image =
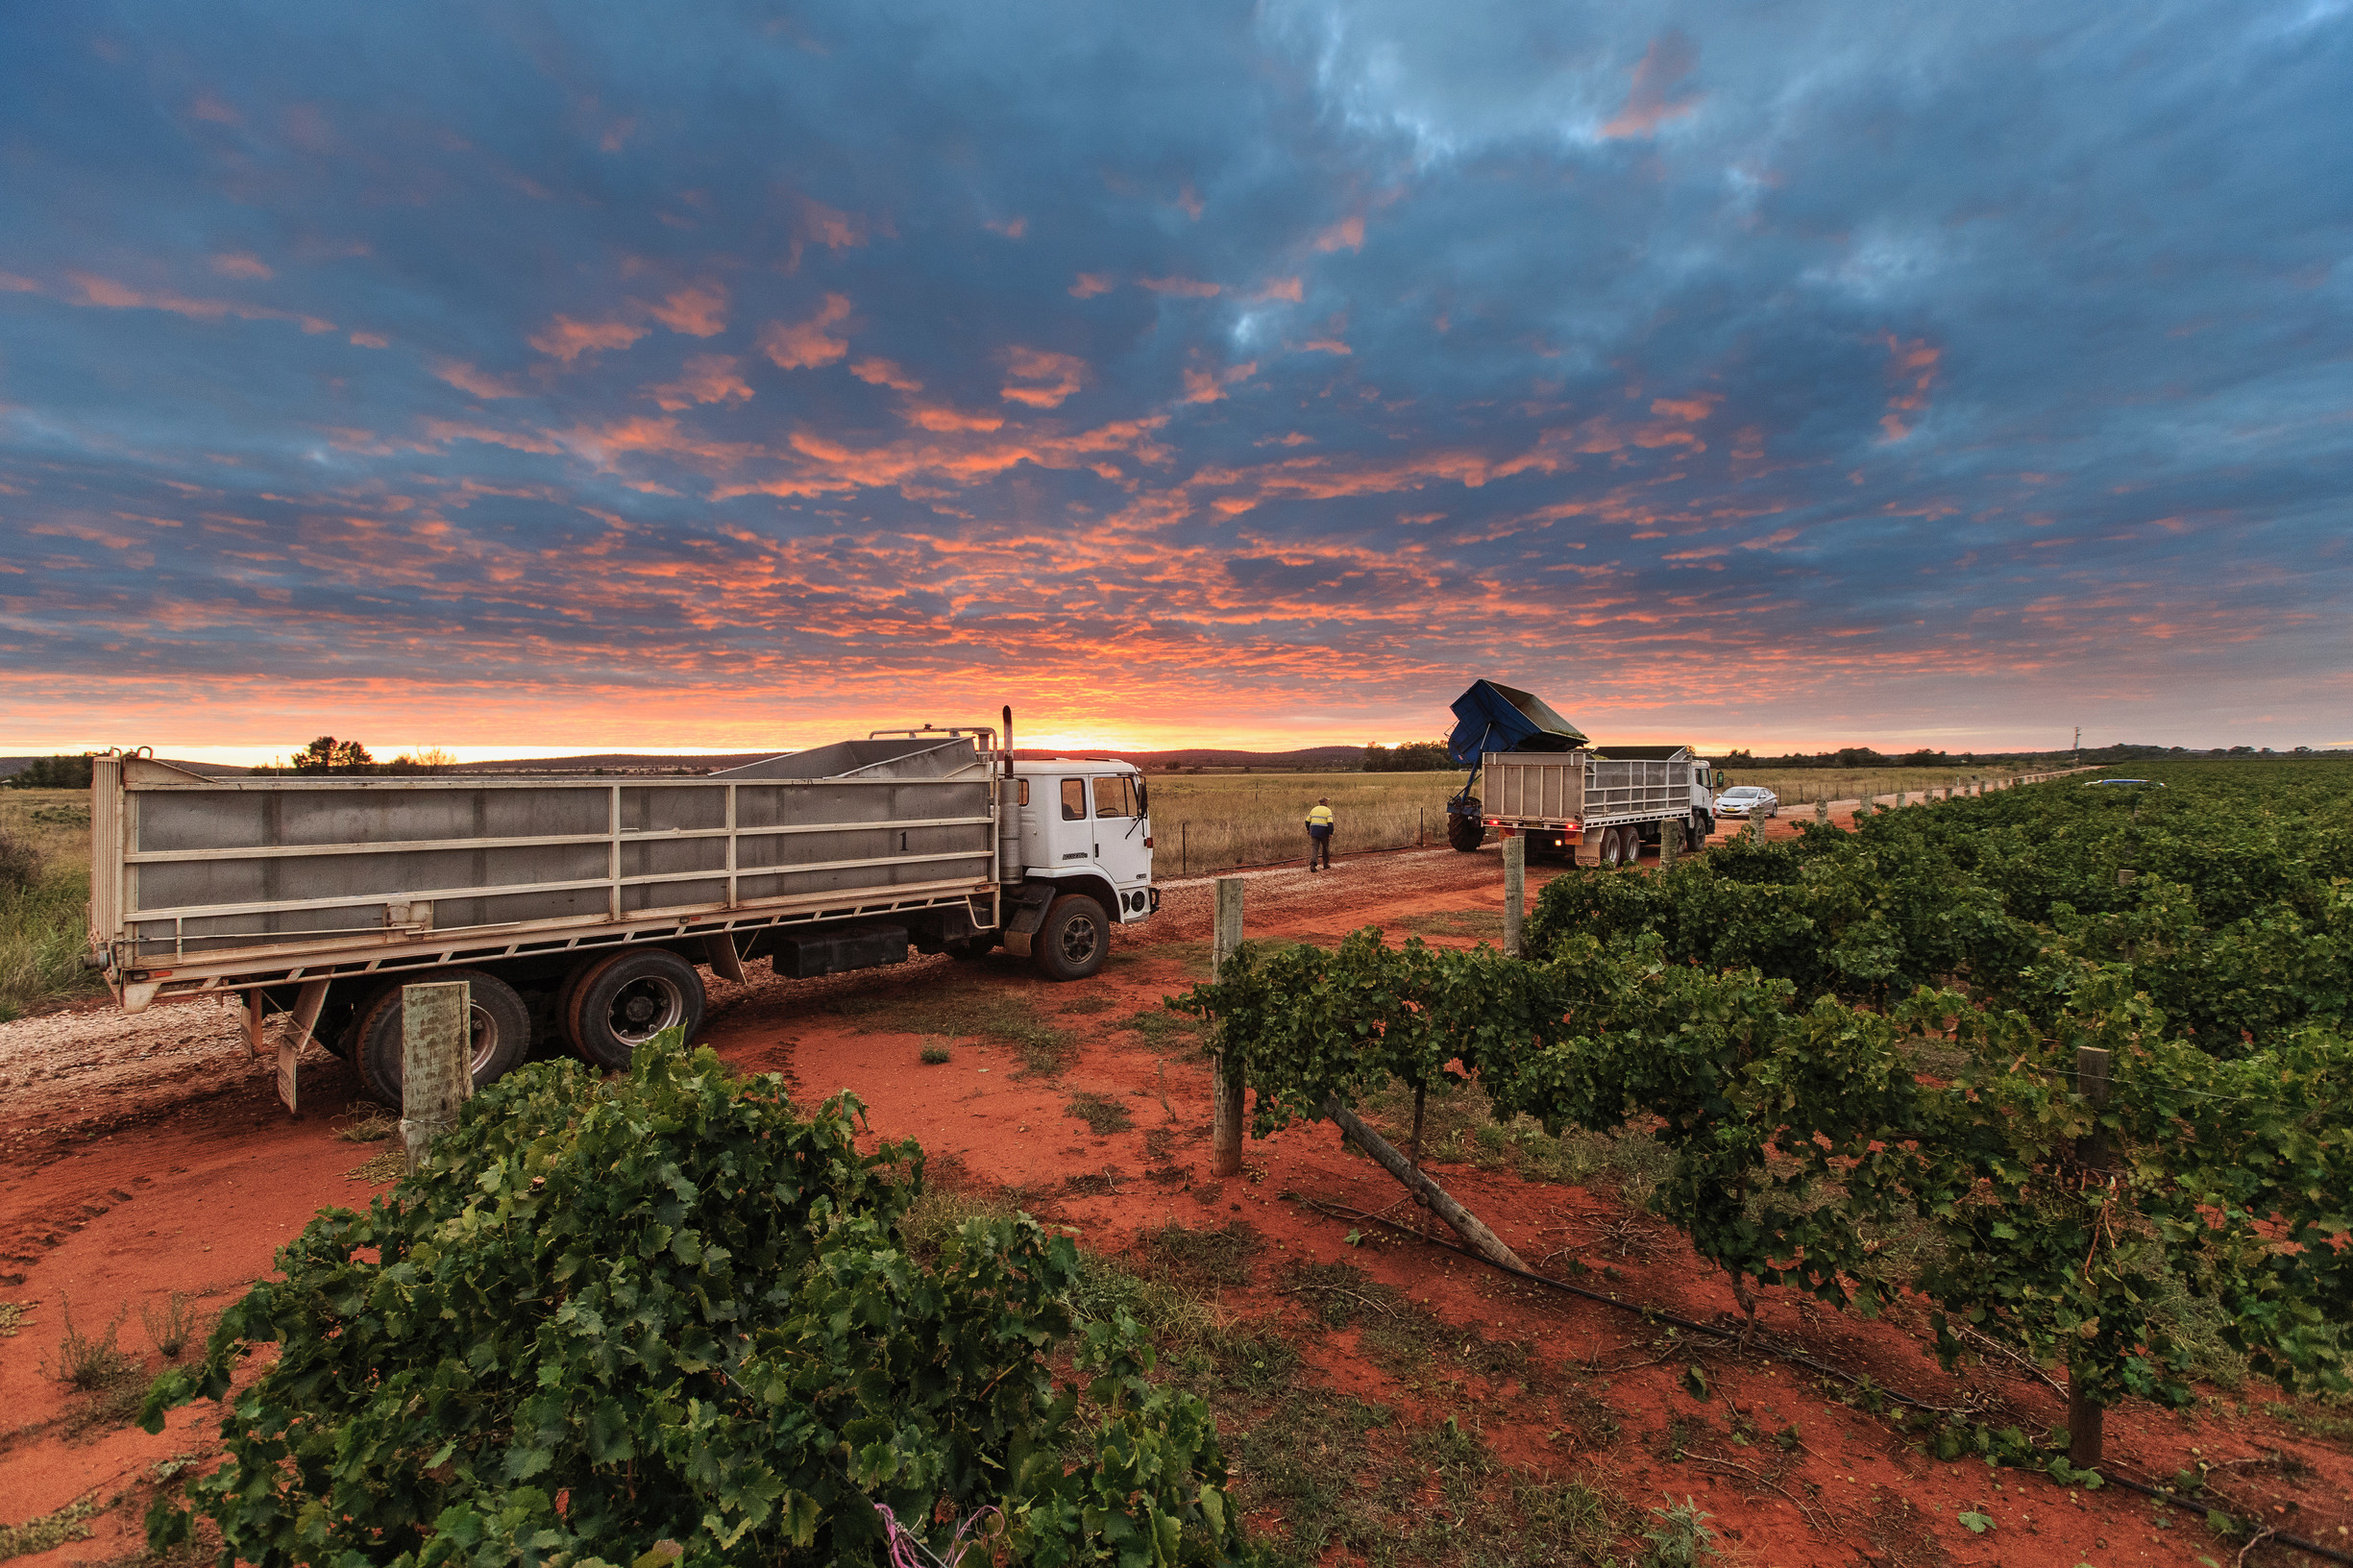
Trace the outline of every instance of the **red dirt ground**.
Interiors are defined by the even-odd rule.
[[[1517,1282],[1462,1258],[1364,1227],[1361,1245],[1305,1199],[1404,1214],[1395,1185],[1318,1123],[1247,1145],[1243,1177],[1220,1183],[1209,1176],[1209,1075],[1200,1060],[1174,1046],[1164,1057],[1121,1022],[1205,973],[1210,916],[1207,881],[1173,886],[1158,918],[1120,939],[1102,975],[1059,987],[1004,959],[968,968],[932,958],[879,975],[714,987],[707,1040],[747,1070],[783,1070],[802,1097],[853,1090],[878,1137],[915,1136],[965,1184],[1017,1188],[1035,1213],[1076,1228],[1082,1246],[1117,1252],[1171,1218],[1198,1228],[1243,1219],[1262,1237],[1250,1284],[1224,1291],[1221,1308],[1242,1318],[1305,1326],[1300,1298],[1276,1292],[1276,1273],[1294,1260],[1355,1263],[1465,1335],[1526,1345],[1540,1375],[1512,1380],[1441,1368],[1412,1388],[1358,1353],[1356,1330],[1300,1335],[1307,1380],[1386,1404],[1411,1424],[1460,1414],[1507,1462],[1552,1480],[1578,1479],[1645,1508],[1690,1496],[1709,1512],[1733,1561],[1784,1568],[1822,1564],[2230,1564],[2236,1556],[2191,1514],[2112,1488],[2089,1493],[1974,1460],[1937,1462],[1804,1368],[1687,1335],[1670,1345],[1637,1316]],[[67,1305],[86,1332],[120,1314],[123,1348],[148,1351],[138,1310],[184,1290],[217,1312],[323,1205],[361,1205],[377,1188],[345,1175],[386,1145],[338,1141],[333,1114],[289,1118],[275,1100],[270,1063],[249,1061],[227,1010],[192,1008],[170,1067],[16,1079],[1,1111],[0,1298],[34,1304],[15,1337],[0,1338],[1,1520],[17,1524],[86,1497],[125,1502],[93,1520],[94,1535],[21,1560],[27,1566],[121,1560],[136,1552],[151,1466],[177,1455],[213,1455],[211,1407],[182,1409],[156,1437],[120,1425],[71,1433],[74,1399],[42,1367],[55,1359]],[[2286,1531],[2353,1550],[2353,1457],[2258,1412],[2267,1395],[2255,1384],[2183,1415],[2132,1404],[2109,1413],[2108,1451],[2141,1476],[2164,1477],[2198,1458],[2232,1466],[2229,1501]],[[1453,1164],[1433,1173],[1527,1259],[1587,1262],[1582,1283],[1699,1321],[1729,1321],[1730,1291],[1660,1222],[1645,1258],[1603,1250],[1600,1231],[1629,1216],[1615,1194]],[[1402,938],[1407,920],[1447,911],[1501,912],[1498,858],[1436,851],[1345,857],[1332,875],[1259,872],[1248,879],[1248,932],[1328,942],[1368,923]],[[1926,1352],[1926,1311],[1908,1302],[1873,1323],[1766,1289],[1759,1318],[1767,1338],[1939,1406],[1974,1402],[1999,1424],[2061,1424],[2063,1400],[1999,1362],[1949,1376]],[[832,997],[969,984],[1002,987],[1084,1041],[1060,1078],[1021,1077],[1013,1048],[960,1039],[949,1065],[922,1066],[915,1035],[870,1032],[824,1004]],[[320,1053],[303,1064],[305,1105],[339,1110],[361,1092],[348,1068]],[[1083,1090],[1128,1103],[1134,1126],[1098,1137],[1064,1109]],[[1115,1191],[1071,1193],[1067,1182],[1108,1175]],[[1681,1424],[1684,1458],[1665,1459],[1670,1421]],[[1786,1453],[1769,1435],[1793,1423],[1802,1446]],[[1693,1363],[1705,1368],[1704,1401],[1681,1382]],[[1995,1521],[1981,1536],[1957,1522],[1971,1509]],[[2263,1546],[2247,1561],[2311,1560]]]

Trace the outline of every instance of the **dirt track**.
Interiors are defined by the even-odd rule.
[[[1324,1217],[1305,1198],[1403,1214],[1394,1184],[1314,1124],[1247,1146],[1244,1176],[1219,1183],[1208,1174],[1208,1073],[1180,1040],[1156,1046],[1130,1022],[1206,973],[1211,888],[1206,878],[1168,889],[1159,917],[1120,938],[1102,976],[1057,987],[1006,959],[968,967],[930,958],[881,973],[714,987],[706,1037],[724,1056],[750,1070],[783,1070],[802,1097],[855,1090],[879,1137],[919,1136],[944,1176],[980,1188],[1016,1188],[1035,1213],[1076,1227],[1085,1246],[1117,1252],[1171,1218],[1198,1228],[1246,1220],[1262,1241],[1250,1284],[1224,1291],[1224,1310],[1298,1330],[1308,1381],[1381,1401],[1408,1425],[1475,1421],[1502,1460],[1552,1478],[1579,1477],[1645,1507],[1693,1495],[1747,1563],[2177,1563],[2217,1545],[2197,1528],[2155,1530],[2146,1502],[1923,1457],[1892,1425],[1832,1402],[1788,1364],[1706,1344],[1659,1345],[1639,1318],[1523,1286],[1443,1253]],[[0,1232],[7,1260],[0,1298],[37,1303],[17,1337],[0,1339],[0,1407],[9,1410],[7,1523],[128,1490],[135,1504],[95,1520],[99,1534],[23,1562],[106,1561],[132,1549],[144,1467],[208,1447],[209,1408],[180,1411],[159,1437],[115,1426],[76,1441],[51,1423],[73,1407],[37,1362],[55,1354],[66,1303],[86,1330],[122,1311],[124,1348],[145,1351],[137,1308],[184,1289],[216,1311],[321,1205],[362,1204],[377,1188],[345,1176],[382,1147],[333,1137],[356,1079],[324,1052],[303,1062],[304,1119],[290,1120],[275,1099],[272,1064],[249,1060],[232,1009],[188,1003],[132,1019],[102,1010],[0,1025]],[[1434,1173],[1526,1257],[1563,1269],[1581,1260],[1631,1298],[1705,1322],[1730,1310],[1729,1290],[1662,1224],[1629,1220],[1613,1190],[1525,1182],[1504,1171],[1452,1164]],[[1435,850],[1345,858],[1330,876],[1285,870],[1247,878],[1249,932],[1323,942],[1373,923],[1395,935],[1437,913],[1500,914],[1498,856]],[[1985,1369],[1956,1382],[1924,1354],[1924,1311],[1904,1305],[1874,1323],[1765,1291],[1765,1333],[1878,1382],[1942,1403],[1983,1400],[1991,1418],[2056,1421],[2060,1403],[2037,1383]],[[2110,1444],[2163,1474],[2191,1458],[2253,1458],[2264,1447],[2294,1455],[2311,1472],[2248,1481],[2308,1536],[2352,1522],[2353,1467],[2340,1452],[2274,1423],[2202,1416],[2193,1425],[2138,1405],[2110,1414]],[[1455,1359],[1407,1384],[1361,1352],[1357,1330],[1311,1332],[1300,1298],[1279,1291],[1282,1270],[1299,1259],[1354,1263],[1438,1316],[1465,1342],[1525,1347],[1521,1370],[1496,1373]],[[921,1065],[918,1040],[866,1006],[978,988],[1078,1037],[1077,1057],[1059,1078],[1025,1074],[1013,1047],[960,1038],[947,1066]],[[1098,1136],[1066,1111],[1082,1090],[1130,1106],[1133,1126]],[[1803,1445],[1790,1453],[1734,1435],[1796,1424]],[[1994,1534],[1974,1536],[1953,1522],[1972,1507],[1998,1521]],[[1702,1364],[1710,1393],[1700,1401],[1679,1381]]]

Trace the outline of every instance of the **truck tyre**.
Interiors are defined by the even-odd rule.
[[[1085,894],[1066,894],[1055,899],[1048,909],[1043,924],[1033,940],[1032,950],[1039,968],[1049,977],[1062,982],[1085,978],[1100,970],[1108,955],[1110,919],[1099,902]]]
[[[355,1033],[355,1062],[373,1099],[392,1109],[403,1109],[403,1060],[404,1052],[403,993],[404,985],[465,981],[469,986],[473,1089],[479,1090],[525,1062],[530,1047],[529,1011],[519,994],[502,980],[478,969],[445,969],[422,974],[386,986],[361,1010]]]
[[[1448,844],[1458,852],[1475,852],[1484,842],[1485,828],[1480,815],[1480,801],[1473,798],[1464,802],[1467,811],[1459,813],[1450,811],[1447,823]]]
[[[1703,848],[1707,834],[1701,819],[1695,817],[1686,821],[1682,829],[1684,836],[1684,849],[1694,854]]]
[[[691,1044],[701,1024],[706,997],[696,967],[663,947],[625,948],[602,959],[572,987],[565,1031],[569,1043],[590,1065],[612,1071],[628,1067],[635,1049],[668,1028],[679,1029],[683,1042]]]

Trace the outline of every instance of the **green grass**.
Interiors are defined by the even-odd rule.
[[[1501,942],[1504,930],[1503,915],[1500,911],[1456,910],[1433,912],[1409,918],[1404,923],[1404,929],[1410,935]]]
[[[0,1526],[0,1560],[46,1551],[71,1541],[88,1539],[94,1532],[90,1521],[105,1509],[95,1498],[84,1498],[58,1509],[16,1526]]]
[[[1205,1028],[1204,1020],[1197,1016],[1161,1007],[1142,1009],[1121,1021],[1119,1026],[1138,1033],[1154,1051],[1163,1053],[1198,1043]]]
[[[1013,1046],[1023,1056],[1024,1072],[1051,1076],[1058,1074],[1076,1057],[1079,1043],[1073,1033],[1044,1022],[1035,1002],[1018,992],[976,978],[966,966],[957,970],[837,996],[829,1004],[830,1010],[853,1022],[862,1031],[993,1041]]]
[[[0,870],[12,870],[0,878],[0,1022],[36,1008],[102,990],[103,982],[79,963],[86,947],[86,907],[88,899],[88,804],[86,793],[73,791],[0,790]]]

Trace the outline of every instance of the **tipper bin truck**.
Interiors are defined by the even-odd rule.
[[[1679,745],[1598,746],[1540,699],[1527,692],[1482,678],[1451,705],[1458,722],[1447,742],[1452,760],[1472,770],[1463,787],[1448,802],[1448,842],[1460,852],[1477,850],[1490,828],[1528,838],[1531,848],[1573,855],[1581,864],[1613,865],[1636,861],[1644,845],[1659,845],[1669,833],[1678,836],[1679,847],[1698,849],[1713,828],[1715,811],[1711,765]],[[1485,796],[1475,793],[1484,774]]]
[[[811,977],[906,961],[910,950],[973,960],[1002,947],[1061,981],[1089,977],[1105,962],[1114,924],[1142,921],[1156,909],[1148,792],[1141,772],[1124,762],[1014,761],[1007,708],[1001,747],[995,726],[888,731],[689,778],[549,775],[208,777],[137,755],[94,759],[89,959],[127,1012],[171,997],[237,993],[257,1053],[268,1013],[291,1015],[279,1045],[281,1095],[294,1106],[293,1055],[312,1038],[352,1061],[378,1098],[400,1104],[402,987],[424,981],[469,981],[476,1086],[507,1072],[544,1042],[610,1068],[667,1027],[696,1035],[705,1007],[701,968],[736,981],[760,958],[784,977]]]

